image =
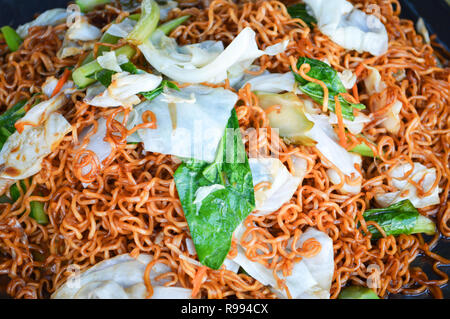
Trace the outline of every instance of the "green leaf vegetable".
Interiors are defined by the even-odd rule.
[[[159,19],[159,8],[155,1],[144,0],[141,5],[142,14],[136,15],[135,18],[139,17],[138,23],[136,25],[127,37],[126,40],[135,45],[142,43],[146,39],[154,32]],[[72,77],[75,84],[80,88],[84,88],[97,81],[95,74],[103,69],[98,62],[94,59],[93,53],[90,53],[83,62],[82,65],[73,72]],[[167,22],[160,26],[161,30],[166,34],[188,19],[191,16],[187,15]],[[136,51],[131,45],[125,45],[115,50],[116,56],[123,55],[130,59],[135,55]],[[114,44],[118,42],[120,38],[105,33],[100,40],[100,42]],[[97,54],[101,54],[110,50],[110,48],[106,46],[100,46]]]
[[[11,52],[17,51],[23,41],[21,37],[17,34],[15,30],[9,26],[4,26],[0,29],[6,42]]]
[[[126,40],[136,45],[142,44],[155,30],[159,21],[160,13],[159,7],[156,1],[150,0],[143,0],[141,4],[141,15],[136,25],[131,32],[127,36]]]
[[[289,14],[292,18],[298,18],[304,21],[310,28],[313,27],[313,24],[317,24],[317,20],[307,12],[305,4],[300,3],[287,7],[287,10]]]
[[[82,12],[88,12],[95,8],[97,6],[110,3],[112,1],[110,0],[76,0],[76,3],[80,8]]]
[[[265,110],[267,110],[275,105],[280,105],[281,109],[272,111],[267,114],[269,121],[271,127],[279,129],[280,136],[289,144],[302,144],[308,146],[315,145],[315,141],[308,137],[306,134],[313,127],[314,123],[307,119],[304,109],[304,105],[297,95],[291,92],[280,94],[260,92],[255,92],[258,98],[260,107]]]
[[[6,111],[0,115],[0,151],[3,147],[3,146],[10,135],[11,136],[16,130],[14,124],[26,114],[25,106],[28,102],[26,100],[22,100]],[[45,215],[44,205],[42,202],[34,201],[30,203],[31,209],[30,216],[42,224],[48,223],[48,218],[46,214]],[[20,192],[16,183],[10,187],[10,192],[11,198],[4,195],[0,197],[0,203],[13,203],[17,201],[20,197]],[[20,181],[21,188],[25,191],[26,187],[24,181]]]
[[[8,137],[14,133],[16,129],[14,125],[16,121],[22,118],[26,114],[25,106],[27,102],[26,100],[22,100],[17,103],[12,107],[4,112],[4,113],[0,115],[0,150],[1,150]]]
[[[146,99],[150,101],[152,100],[162,93],[163,93],[165,87],[177,90],[178,91],[180,90],[177,85],[172,82],[167,80],[163,80],[159,86],[155,89],[151,91],[141,93]]]
[[[380,299],[378,295],[371,289],[366,287],[358,286],[350,286],[342,289],[338,297],[338,299]]]
[[[360,134],[359,136],[364,138],[367,142],[368,143],[362,142],[351,149],[350,152],[356,153],[366,157],[375,157],[375,154],[374,154],[372,149],[367,145],[370,144],[371,144],[375,146],[375,144],[364,136],[365,135]]]
[[[391,235],[396,236],[402,234],[424,233],[432,236],[435,232],[435,223],[430,219],[421,215],[408,199],[396,203],[384,208],[366,210],[363,215],[365,221],[374,221],[383,229],[387,236]],[[373,239],[381,238],[382,235],[377,228],[371,225],[368,225],[368,229],[372,234]]]
[[[329,92],[328,108],[333,112],[335,111],[335,104],[334,97],[340,93],[345,93],[347,92],[340,79],[337,72],[327,64],[321,61],[304,57],[299,57],[297,64],[298,70],[304,64],[310,64],[310,69],[306,74],[308,76],[321,81],[325,84]],[[299,89],[305,94],[312,98],[316,103],[323,104],[324,94],[322,87],[318,84],[305,79],[295,72],[293,72],[296,80],[299,84]],[[352,121],[354,120],[353,109],[365,109],[364,104],[356,104],[346,101],[343,97],[339,95],[339,99],[343,117]]]
[[[202,162],[194,160],[188,160],[181,164],[174,175],[176,186],[189,227],[199,260],[202,264],[216,270],[221,266],[229,251],[233,232],[236,228],[249,214],[254,208],[255,204],[252,175],[243,143],[241,138],[237,116],[235,110],[232,110],[232,114],[228,122],[225,132],[218,149],[215,161],[211,163]],[[221,188],[210,193],[199,203],[195,203],[197,192],[201,187],[207,187],[214,185],[222,185]]]

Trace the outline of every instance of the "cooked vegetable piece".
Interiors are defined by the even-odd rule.
[[[22,100],[9,109],[4,112],[4,113],[0,115],[0,150],[1,150],[8,137],[13,134],[16,130],[14,124],[21,118],[25,115],[26,111],[24,107],[27,101],[26,100]]]
[[[176,84],[172,82],[167,80],[163,80],[159,86],[155,89],[151,91],[141,93],[146,99],[150,101],[152,100],[159,95],[164,92],[164,88],[168,88],[180,91],[180,90]]]
[[[335,113],[335,104],[334,97],[340,93],[345,93],[347,92],[340,79],[337,72],[327,64],[321,61],[304,57],[300,57],[298,60],[297,65],[298,70],[303,64],[310,64],[310,70],[305,74],[310,77],[321,81],[325,84],[329,91],[328,102],[328,109]],[[293,72],[296,80],[299,84],[299,89],[319,104],[323,104],[324,94],[322,87],[316,83],[308,81],[295,72]],[[359,103],[355,104],[347,101],[339,94],[339,99],[343,117],[353,121],[354,118],[353,109],[365,109],[364,105]]]
[[[432,236],[435,232],[435,223],[430,219],[421,215],[409,200],[404,200],[385,208],[371,209],[364,212],[363,216],[366,221],[374,221],[383,229],[387,236],[391,235],[396,236],[402,234],[424,233]],[[382,235],[377,228],[371,225],[368,225],[368,229],[372,234],[373,239],[381,238]]]
[[[307,12],[306,7],[306,5],[302,3],[297,3],[299,4],[292,5],[286,8],[289,14],[292,18],[298,18],[304,21],[310,28],[314,25],[312,24],[317,24],[317,20]]]
[[[167,35],[168,34],[177,27],[186,21],[192,16],[189,15],[185,15],[169,21],[164,23],[157,28],[157,30],[161,30],[163,33]]]
[[[359,136],[363,137],[367,142],[362,142],[351,149],[350,152],[353,152],[359,154],[363,156],[370,157],[375,157],[375,156],[372,149],[368,146],[369,143],[375,145],[372,141],[368,140],[366,137],[361,134]]]
[[[43,202],[36,201],[32,201],[30,204],[30,217],[34,219],[40,224],[44,225],[48,223],[48,217],[45,211]],[[17,201],[20,197],[22,193],[26,192],[26,185],[23,179],[19,182],[21,190],[20,190],[16,183],[11,186],[9,191],[10,193],[10,197],[4,195],[0,197],[0,203],[13,203]]]
[[[188,160],[181,164],[174,175],[175,182],[199,260],[202,264],[214,269],[219,269],[229,252],[233,232],[255,207],[255,203],[252,176],[247,157],[240,133],[238,120],[234,108],[217,153],[216,159],[212,164],[193,160]],[[199,190],[206,187],[210,187],[209,191],[203,193],[201,200],[197,199]],[[211,187],[215,185],[221,185],[224,187]]]
[[[78,68],[73,72],[72,77],[75,84],[80,88],[84,88],[93,83],[97,80],[89,77],[93,75],[99,71],[103,69],[98,62],[94,60]],[[117,56],[121,55],[125,55],[129,60],[137,52],[130,46],[126,45],[114,51]]]
[[[279,129],[280,136],[289,144],[301,144],[311,146],[315,144],[314,140],[304,134],[307,132],[313,127],[314,123],[307,119],[304,112],[304,105],[297,95],[291,92],[282,94],[267,93],[261,92],[256,92],[261,108],[267,111],[272,107],[276,108],[269,111],[268,116],[271,127]]]
[[[76,0],[76,3],[80,8],[82,12],[88,12],[95,8],[97,6],[110,3],[112,1],[110,0]]]
[[[342,289],[338,297],[338,299],[380,299],[376,293],[371,289],[366,287],[358,286],[350,286]]]
[[[23,41],[22,39],[17,33],[14,29],[9,26],[2,26],[1,31],[10,51],[13,51],[11,52],[17,51]]]
[[[160,17],[160,13],[158,5],[155,1],[151,0],[143,0],[141,4],[141,15],[136,25],[133,29],[128,35],[126,39],[136,45],[142,44],[146,40],[147,40],[156,28]]]
[[[350,1],[342,0],[303,0],[312,14],[317,20],[317,25],[321,32],[330,38],[331,41],[348,50],[355,50],[361,53],[365,51],[369,52],[374,55],[380,55],[386,53],[388,46],[388,35],[385,26],[375,14],[370,15],[361,10],[354,7]]]

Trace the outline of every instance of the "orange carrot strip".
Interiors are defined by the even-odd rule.
[[[340,101],[339,100],[339,95],[335,95],[337,96],[334,96],[335,104],[335,113],[337,117],[338,127],[338,136],[340,141],[340,145],[346,149],[347,149],[347,144],[344,124]]]
[[[71,73],[72,72],[68,69],[65,69],[65,70],[62,76],[59,80],[52,93],[51,97],[53,97],[57,94],[58,94],[61,89],[67,81]]]
[[[193,284],[192,295],[193,298],[199,293],[203,278],[208,268],[207,266],[202,266],[197,272],[193,280]]]

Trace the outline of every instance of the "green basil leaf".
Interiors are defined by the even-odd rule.
[[[396,236],[402,234],[412,234],[422,232],[429,234],[433,234],[435,231],[435,225],[431,220],[421,215],[408,199],[393,204],[386,208],[372,209],[368,210],[363,213],[363,216],[366,221],[374,221],[383,229],[387,236],[391,235]],[[380,238],[383,236],[376,227],[370,225],[366,228],[372,233],[372,239]]]
[[[347,92],[340,79],[337,72],[327,64],[321,61],[304,57],[299,57],[297,64],[298,70],[302,65],[306,63],[310,65],[310,70],[306,73],[308,76],[324,82],[329,92],[328,103],[328,107],[333,113],[335,110],[335,104],[334,97],[340,93],[345,93]],[[299,74],[293,72],[295,78],[299,85],[299,89],[304,93],[312,98],[316,103],[323,104],[324,94],[322,87],[320,85],[302,78]],[[341,106],[341,108],[343,117],[349,120],[354,120],[353,109],[365,109],[365,105],[359,103],[355,104],[347,101],[341,96],[338,96]]]
[[[233,110],[223,137],[219,146],[215,161],[211,163],[194,160],[188,160],[182,163],[175,173],[174,177],[177,189],[188,224],[198,257],[201,263],[213,269],[219,269],[227,255],[231,245],[232,234],[238,225],[253,211],[255,204],[252,175],[239,129],[239,124],[235,110]],[[214,185],[221,184],[224,188],[212,192],[199,203],[194,204],[197,190],[201,187]]]
[[[317,20],[307,12],[305,4],[300,3],[287,7],[287,10],[289,14],[292,18],[298,18],[304,21],[309,27],[313,27],[313,24],[317,24]]]

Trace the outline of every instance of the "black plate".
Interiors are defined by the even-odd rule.
[[[450,44],[450,34],[448,31],[450,28],[449,17],[450,19],[450,5],[444,0],[400,0],[402,8],[402,17],[416,21],[420,15],[424,20],[430,34],[437,34],[438,42],[442,44],[449,52]],[[53,8],[64,7],[71,1],[63,0],[0,0],[0,25],[5,25],[16,26],[32,20],[35,14]],[[429,275],[431,279],[438,279],[432,272],[431,264],[429,259],[420,255],[412,264],[423,268]],[[441,255],[446,258],[450,258],[450,239],[441,239],[438,245],[433,251]],[[396,299],[425,298],[432,298],[426,294],[415,296],[393,295],[389,297]],[[446,299],[450,299],[450,285],[446,285],[442,290]],[[440,267],[444,271],[450,276],[450,267]],[[0,298],[5,297],[0,290]]]

